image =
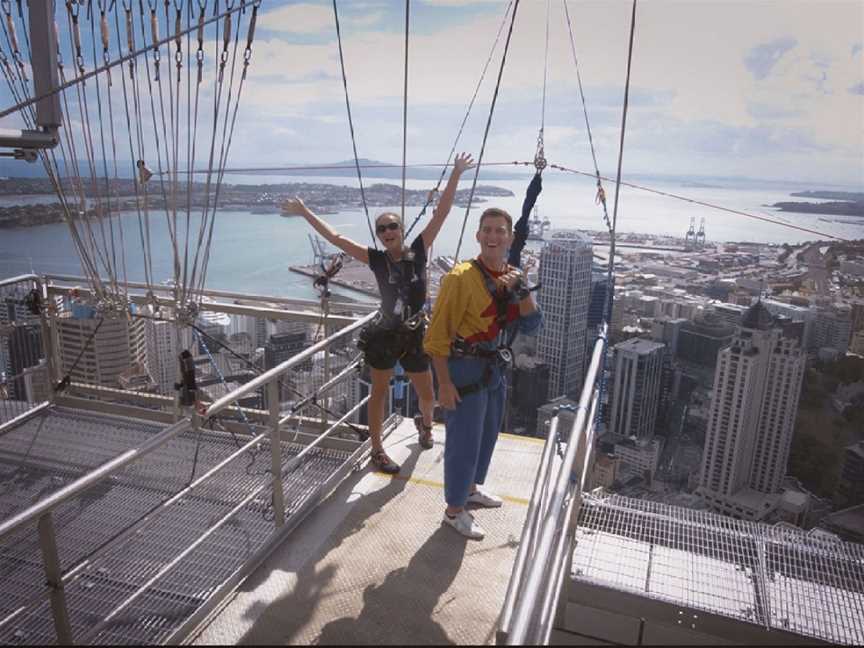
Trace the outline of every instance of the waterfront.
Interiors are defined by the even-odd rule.
[[[214,230],[208,286],[230,290],[308,298],[316,296],[308,278],[291,272],[288,266],[310,264],[313,255],[307,237],[313,230],[301,219],[234,209],[219,211]],[[706,219],[707,241],[747,241],[767,243],[796,243],[819,238],[815,235],[631,189],[623,188],[619,206],[619,231],[684,237],[691,217]],[[0,274],[7,276],[28,272],[80,274],[80,267],[65,223],[7,230],[0,233]],[[763,189],[700,187],[653,183],[653,187],[811,229],[846,238],[864,238],[864,226],[847,217],[836,220],[813,214],[782,213],[765,206],[786,199],[797,186]],[[591,179],[548,172],[544,176],[544,190],[538,202],[541,217],[550,219],[556,228],[603,229],[600,209],[595,203]],[[490,205],[502,206],[517,217],[530,174],[526,171],[525,178],[482,180],[513,191],[515,196],[492,199],[473,208],[463,240],[460,256],[473,255],[477,250],[473,232],[481,209]],[[149,216],[155,280],[160,281],[171,278],[172,256],[165,217],[163,213]],[[122,215],[128,279],[143,280],[143,261],[136,214]],[[368,242],[370,237],[363,209],[350,209],[324,217],[335,227],[358,242]],[[435,245],[433,255],[454,254],[466,209],[455,206]],[[309,177],[273,176],[233,176],[225,179],[233,183],[278,183],[310,181]],[[320,177],[313,182],[356,186],[357,179]],[[409,189],[429,189],[432,181],[408,179]],[[181,240],[185,239],[185,217],[179,218]],[[419,209],[407,209],[407,221],[412,222]],[[15,197],[0,198],[0,205],[12,205]],[[613,191],[607,186],[611,212]],[[196,215],[190,221],[194,232],[197,225]],[[370,298],[356,293],[351,296],[365,300]],[[415,233],[429,220],[427,214]],[[373,216],[386,208],[376,207]],[[459,188],[471,187],[467,180]]]

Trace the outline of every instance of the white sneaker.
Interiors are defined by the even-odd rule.
[[[450,517],[445,512],[442,522],[443,523],[451,526],[462,535],[471,539],[480,540],[484,538],[485,534],[484,530],[479,526],[471,515],[467,511],[463,510],[454,517]]]
[[[467,499],[467,503],[486,508],[497,508],[502,506],[503,500],[499,497],[490,493],[484,492],[478,489],[478,490],[470,494]]]

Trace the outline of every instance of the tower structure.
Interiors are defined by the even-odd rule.
[[[653,439],[659,401],[665,344],[634,338],[615,345],[614,350],[615,357],[614,364],[611,413],[609,430],[615,438],[632,437],[645,441]]]
[[[759,301],[746,312],[730,346],[719,351],[698,492],[706,503],[714,510],[743,519],[760,520],[776,506],[789,455],[806,359],[797,337],[786,337],[766,307]]]
[[[63,375],[70,374],[71,380],[111,387],[119,387],[119,376],[128,371],[133,365],[146,363],[146,345],[143,319],[122,317],[114,318],[99,318],[92,307],[82,304],[75,304],[72,310],[63,311],[55,320],[58,335],[60,359]]]
[[[548,399],[564,395],[577,400],[582,384],[586,347],[586,337],[593,253],[591,240],[583,234],[574,230],[553,230],[540,254],[539,280],[542,285],[538,300],[544,315],[544,322],[538,341],[538,354],[550,367]]]

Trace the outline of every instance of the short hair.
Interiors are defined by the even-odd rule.
[[[405,228],[401,218],[398,213],[392,212],[384,212],[380,214],[375,218],[375,222],[376,228],[379,223],[380,219],[386,216],[390,216],[395,218],[401,227]]]
[[[478,226],[478,230],[482,227],[484,219],[495,217],[503,217],[507,222],[509,231],[513,232],[513,223],[512,218],[506,210],[500,208],[492,207],[493,208],[488,208],[482,212]]]

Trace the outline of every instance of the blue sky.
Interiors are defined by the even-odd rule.
[[[643,0],[638,7],[624,167],[626,173],[747,176],[864,185],[864,3],[831,1]],[[352,157],[331,2],[264,0],[232,155],[232,165],[296,164],[348,159]],[[540,120],[547,5],[551,9],[545,150],[550,161],[585,170],[592,168],[562,0],[521,0],[485,160],[527,160],[533,156]],[[409,72],[408,162],[441,162],[446,158],[505,11],[506,2],[495,0],[412,0]],[[342,0],[338,1],[359,156],[394,162],[401,161],[404,0]],[[616,164],[631,3],[625,1],[571,2],[569,7],[601,172],[612,174]],[[498,64],[496,55],[459,148],[478,154]],[[213,85],[205,85],[205,100]]]

